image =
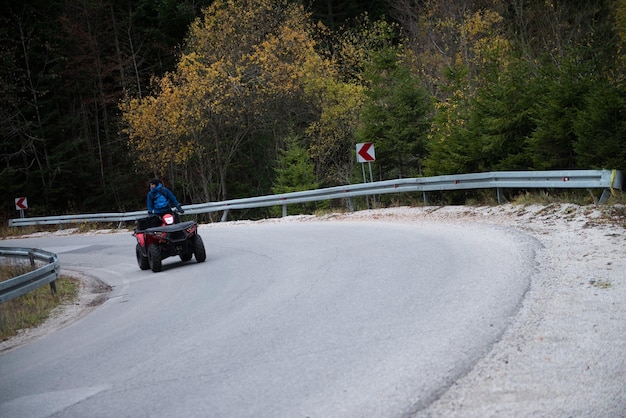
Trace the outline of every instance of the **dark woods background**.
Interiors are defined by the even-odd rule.
[[[624,168],[626,135],[625,67],[626,4],[625,0],[485,0],[479,1],[439,0],[304,1],[311,23],[322,22],[327,30],[316,38],[320,56],[337,57],[340,35],[353,32],[382,38],[381,32],[363,30],[379,20],[393,25],[393,39],[371,44],[382,46],[364,58],[363,66],[338,66],[337,79],[346,85],[364,87],[364,96],[345,147],[321,156],[309,128],[330,108],[326,101],[312,111],[310,101],[294,101],[296,118],[258,133],[234,151],[225,180],[229,192],[211,193],[212,185],[189,185],[202,180],[188,167],[151,167],[140,163],[125,131],[120,103],[130,97],[142,99],[155,93],[151,79],[173,71],[187,44],[188,27],[213,0],[21,0],[0,0],[0,219],[17,217],[13,198],[28,196],[27,216],[73,213],[130,211],[144,209],[148,178],[160,176],[184,204],[251,196],[359,181],[360,171],[352,154],[354,143],[372,139],[377,146],[376,180],[402,177],[497,170]]]

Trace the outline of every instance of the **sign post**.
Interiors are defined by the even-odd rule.
[[[373,143],[369,142],[365,143],[360,143],[356,144],[357,161],[362,163],[362,168],[364,183],[368,183],[367,182],[365,171],[364,163],[368,163],[370,175],[370,182],[373,182],[373,176],[371,164],[372,161],[375,161],[375,149]],[[367,208],[369,209],[369,202],[366,195]],[[375,204],[375,198],[374,201]]]
[[[15,198],[15,202],[16,210],[20,210],[20,217],[24,219],[24,210],[28,208],[27,198],[25,197],[18,197],[20,198]]]
[[[372,182],[373,178],[371,166],[371,162],[375,160],[375,149],[373,143],[370,142],[366,143],[362,143],[356,144],[357,161],[361,163],[367,162],[369,166],[370,176],[370,182]],[[367,182],[365,175],[365,170],[363,166],[364,182]]]

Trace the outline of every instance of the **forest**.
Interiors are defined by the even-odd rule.
[[[184,205],[363,182],[360,163],[356,162],[355,144],[368,141],[375,144],[374,180],[503,170],[626,169],[626,0],[62,0],[0,0],[0,148],[1,220],[18,217],[13,198],[28,197],[26,216],[144,210],[149,178],[160,177]]]

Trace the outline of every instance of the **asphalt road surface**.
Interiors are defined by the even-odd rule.
[[[94,276],[113,287],[106,302],[81,320],[25,346],[0,354],[0,417],[126,417],[409,417],[426,407],[486,354],[516,314],[533,274],[536,240],[515,230],[490,226],[415,225],[368,222],[289,222],[222,225],[200,229],[207,251],[206,263],[165,259],[163,272],[140,271],[135,260],[133,236],[127,233],[32,238],[2,242],[4,246],[34,247],[57,253],[62,267]]]

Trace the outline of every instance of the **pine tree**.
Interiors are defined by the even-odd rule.
[[[361,117],[362,125],[355,135],[358,142],[374,142],[377,152],[377,164],[380,179],[406,178],[421,175],[422,160],[426,153],[426,137],[428,133],[428,118],[431,110],[429,97],[407,65],[406,58],[399,50],[392,48],[385,48],[373,54],[373,59],[365,75],[369,87],[366,93],[367,97]]]
[[[300,144],[300,139],[296,136],[291,136],[286,139],[286,146],[280,153],[277,166],[275,170],[276,177],[272,189],[273,193],[278,194],[317,189],[319,185],[315,178],[313,162],[308,155],[306,148]],[[309,212],[316,207],[316,203],[312,202],[288,206],[288,214],[295,214],[305,212]]]

